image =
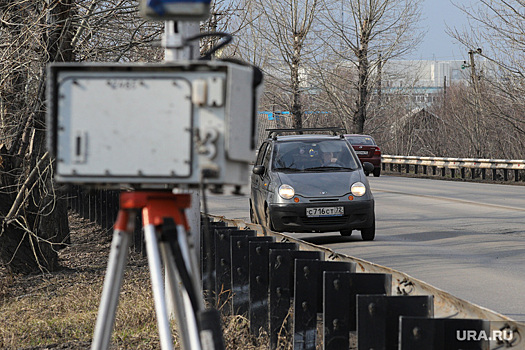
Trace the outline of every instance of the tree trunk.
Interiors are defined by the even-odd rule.
[[[358,134],[362,134],[364,130],[364,125],[366,120],[366,116],[368,101],[368,82],[369,66],[367,48],[361,48],[358,53],[358,73],[359,77],[358,90],[358,94],[356,104],[356,111],[354,117],[354,132]]]
[[[302,109],[301,100],[300,81],[299,72],[301,52],[302,48],[300,42],[299,34],[295,33],[294,38],[293,52],[291,70],[291,80],[292,96],[291,113],[293,117],[293,121],[294,129],[302,129]]]
[[[11,129],[1,128],[4,134],[10,135],[9,144],[5,146],[2,158],[2,168],[3,172],[0,196],[0,215],[4,216],[1,227],[0,240],[0,261],[9,267],[14,273],[29,273],[39,271],[54,271],[58,266],[57,248],[66,243],[69,236],[67,217],[67,202],[55,190],[50,169],[52,164],[45,153],[45,110],[44,106],[45,94],[45,64],[54,61],[71,61],[73,57],[71,46],[72,32],[71,24],[72,12],[72,0],[49,0],[43,14],[39,6],[25,6],[23,14],[16,6],[3,8],[6,16],[10,16],[11,21],[16,20],[16,25],[2,30],[10,34],[11,42],[26,40],[19,48],[13,62],[7,64],[23,67],[26,71],[12,75],[8,88],[9,93],[0,96],[5,107],[1,110],[2,121],[10,119]],[[21,29],[29,25],[47,29],[28,38]],[[41,34],[41,41],[28,44],[29,40],[33,40]],[[42,60],[35,66],[34,58],[37,54]],[[45,49],[36,52],[35,47]],[[39,26],[35,26],[35,21],[40,21]],[[6,189],[17,189],[18,193]]]

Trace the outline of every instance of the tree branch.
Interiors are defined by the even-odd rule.
[[[8,213],[4,219],[4,222],[8,224],[14,220],[18,214],[18,212],[23,202],[25,192],[32,184],[36,179],[37,174],[39,174],[41,164],[49,157],[49,152],[46,152],[40,159],[29,175],[20,189],[11,208]]]

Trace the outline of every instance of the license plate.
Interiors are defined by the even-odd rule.
[[[338,216],[342,216],[344,213],[344,207],[319,207],[317,208],[306,208],[306,213],[307,217],[319,217]]]
[[[356,154],[359,155],[368,155],[368,151],[356,151]]]

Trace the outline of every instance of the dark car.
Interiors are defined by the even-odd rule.
[[[373,171],[373,166],[369,163],[361,164],[353,149],[345,139],[343,134],[331,135],[311,134],[313,129],[292,130],[304,134],[280,135],[284,129],[277,129],[271,130],[268,139],[264,141],[259,150],[251,178],[250,214],[252,222],[261,224],[276,232],[319,232],[340,231],[341,235],[348,236],[355,230],[360,230],[363,240],[373,240],[375,236],[375,223],[374,200],[364,170]]]
[[[350,143],[354,149],[357,155],[362,163],[367,162],[371,163],[374,167],[372,172],[375,177],[379,177],[381,172],[381,152],[380,148],[376,143],[372,137],[368,135],[356,134],[348,134],[344,136]],[[368,171],[366,174],[368,175]]]

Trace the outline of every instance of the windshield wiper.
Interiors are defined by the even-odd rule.
[[[272,169],[275,171],[286,171],[297,172],[302,170],[295,168],[283,167],[280,167]]]
[[[316,167],[312,167],[303,169],[306,171],[316,171],[320,170],[325,171],[327,170],[332,171],[346,170],[347,172],[348,170],[352,171],[356,170],[356,169],[348,167],[344,167],[324,166],[320,166]]]
[[[335,167],[322,166],[318,166],[316,167],[311,167],[303,169],[306,171],[310,171],[325,170],[333,170],[337,168]]]

